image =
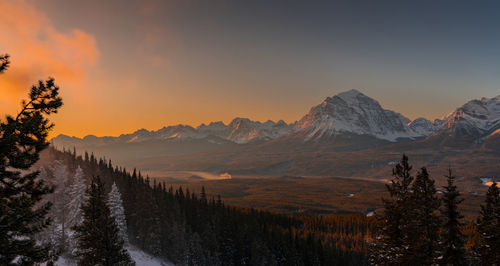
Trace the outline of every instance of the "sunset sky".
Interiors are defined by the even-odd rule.
[[[201,1],[183,0],[175,1],[153,0],[144,1],[102,0],[34,0],[28,1],[0,0],[0,53],[11,54],[11,66],[0,78],[0,113],[14,113],[34,82],[52,75],[60,87],[65,106],[51,120],[57,124],[51,136],[62,133],[81,137],[90,134],[101,136],[133,132],[139,128],[154,129],[179,123],[193,125],[221,120],[227,123],[235,117],[247,117],[254,120],[283,120],[293,123],[326,97],[354,88],[379,101],[383,107],[398,111],[410,118],[423,117],[433,119],[444,115],[472,98],[493,97],[500,93],[500,1],[382,1]]]

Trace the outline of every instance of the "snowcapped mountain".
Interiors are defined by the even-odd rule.
[[[227,125],[220,121],[201,125],[195,128],[188,125],[177,125],[164,127],[156,131],[150,131],[142,129],[130,134],[123,134],[118,137],[98,137],[91,135],[84,137],[83,139],[61,135],[51,140],[55,145],[61,147],[81,147],[82,144],[88,146],[99,147],[127,143],[140,143],[148,141],[165,141],[171,143],[197,140],[214,144],[221,144],[230,143],[243,144],[257,141],[265,141],[288,135],[297,136],[305,141],[320,140],[328,140],[330,137],[345,133],[357,135],[371,136],[382,140],[394,142],[401,140],[413,140],[436,136],[444,139],[457,138],[461,144],[473,142],[478,144],[490,136],[498,135],[500,127],[500,96],[491,99],[485,98],[470,101],[457,109],[442,119],[437,119],[433,122],[423,118],[418,118],[412,121],[397,112],[385,109],[375,100],[356,90],[350,90],[327,98],[318,105],[311,108],[308,114],[298,121],[292,124],[288,124],[281,120],[277,122],[270,121],[264,122],[255,121],[245,118],[236,118]]]
[[[402,115],[393,111],[383,109],[378,102],[356,90],[351,90],[331,97],[327,97],[322,103],[312,108],[309,113],[299,120],[296,126],[298,131],[306,132],[305,140],[312,140],[330,137],[340,133],[351,133],[359,135],[370,135],[382,139],[391,141],[395,141],[401,138],[413,138],[421,136],[408,126],[410,120]]]
[[[100,146],[113,143],[138,143],[155,140],[176,142],[190,140],[197,140],[206,139],[213,143],[224,143],[224,140],[240,144],[242,144],[257,140],[269,140],[287,134],[292,131],[292,126],[281,120],[277,122],[269,121],[263,123],[245,118],[235,118],[232,122],[227,125],[220,121],[211,123],[207,125],[203,124],[196,128],[186,125],[177,125],[164,127],[156,131],[149,131],[145,129],[141,129],[131,134],[123,134],[118,137],[98,137],[91,135],[87,136],[82,139],[63,135],[59,135],[51,141],[58,146],[65,146],[72,147],[83,143],[87,145]]]
[[[436,120],[434,123],[424,118],[417,118],[409,123],[408,125],[411,130],[417,134],[424,137],[430,136],[435,134],[439,129],[439,124],[440,120]]]
[[[264,123],[252,121],[248,119],[244,118],[236,118],[227,126],[233,130],[230,133],[226,138],[236,143],[247,143],[253,140],[267,140],[276,138],[287,134],[291,132],[292,128],[282,120],[281,120],[276,123],[270,120]]]
[[[448,132],[453,131],[462,134],[477,137],[486,137],[495,133],[500,127],[500,95],[493,98],[484,98],[472,100],[457,109],[445,117],[441,125],[442,129]]]

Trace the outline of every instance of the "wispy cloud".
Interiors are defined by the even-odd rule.
[[[5,73],[0,76],[0,112],[11,111],[18,103],[33,83],[40,79],[45,79],[49,76],[55,77],[58,84],[72,90],[76,90],[76,94],[81,94],[84,87],[87,70],[96,64],[99,59],[99,51],[93,36],[78,29],[73,29],[68,32],[61,32],[53,26],[50,18],[30,4],[21,0],[0,0],[0,53],[7,53],[11,55],[11,66]]]

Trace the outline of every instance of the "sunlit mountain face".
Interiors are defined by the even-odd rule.
[[[408,153],[417,157],[420,163],[440,172],[449,165],[468,158],[465,164],[458,165],[463,174],[475,180],[480,176],[494,176],[500,173],[491,162],[499,158],[498,150],[500,121],[499,106],[499,97],[472,100],[457,108],[445,117],[430,121],[424,118],[410,119],[394,111],[383,108],[380,103],[357,90],[350,90],[327,98],[319,104],[311,108],[309,112],[296,122],[288,124],[282,121],[259,122],[244,118],[235,118],[231,123],[215,122],[194,127],[183,125],[167,126],[155,131],[142,129],[130,134],[123,134],[118,137],[98,137],[90,135],[83,138],[60,135],[50,142],[58,149],[75,149],[80,153],[87,151],[110,158],[129,167],[140,167],[155,175],[162,176],[173,171],[204,171],[217,175],[223,173],[249,175],[281,175],[286,174],[309,175],[361,176],[375,179],[386,177],[392,162],[397,161],[401,153]]]

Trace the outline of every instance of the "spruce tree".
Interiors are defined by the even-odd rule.
[[[82,168],[79,165],[76,170],[75,174],[73,178],[73,183],[70,187],[69,192],[70,200],[67,204],[68,214],[68,226],[71,228],[76,225],[80,224],[83,220],[83,214],[82,207],[84,203],[86,203],[88,199],[86,191],[87,188],[84,181],[84,176]],[[74,255],[77,246],[77,242],[75,238],[71,236],[69,243],[69,249],[70,253]]]
[[[119,230],[119,235],[126,245],[128,244],[128,237],[126,219],[124,211],[123,204],[121,197],[121,194],[116,185],[116,183],[113,183],[112,188],[108,196],[107,204],[110,210],[111,216],[114,218]]]
[[[438,256],[438,252],[439,231],[441,222],[438,213],[440,205],[440,200],[437,196],[437,191],[434,184],[434,180],[430,178],[426,168],[422,167],[418,172],[412,186],[412,195],[410,203],[405,207],[410,209],[408,230],[407,235],[407,254],[404,263],[416,265],[430,265],[435,263]]]
[[[477,222],[477,228],[480,238],[479,242],[475,250],[476,255],[481,265],[500,265],[500,194],[500,190],[498,187],[496,182],[494,182],[489,188],[486,195],[485,204],[481,206],[480,215]]]
[[[407,232],[409,210],[408,206],[411,199],[410,186],[413,180],[413,177],[410,172],[412,167],[408,162],[408,157],[404,154],[401,160],[393,169],[393,177],[391,184],[385,185],[390,195],[389,199],[383,199],[384,209],[383,213],[377,217],[380,221],[381,226],[378,233],[375,241],[371,249],[370,261],[372,264],[395,265],[400,265],[403,259],[408,245],[406,236]]]
[[[443,220],[440,244],[441,248],[441,258],[438,262],[443,265],[467,265],[466,261],[464,243],[464,237],[459,227],[464,224],[460,221],[463,217],[458,210],[458,205],[464,200],[460,198],[460,193],[454,184],[455,176],[453,176],[451,168],[448,169],[447,182],[447,186],[444,187],[442,203],[443,201],[443,208],[441,212],[444,219]]]
[[[67,246],[68,236],[68,214],[67,203],[70,199],[68,193],[68,188],[67,184],[68,180],[67,166],[61,161],[57,160],[51,168],[54,177],[53,182],[55,188],[50,198],[52,199],[53,204],[51,213],[52,212],[54,220],[53,222],[57,225],[57,229],[54,236],[57,245],[57,249],[64,252]]]
[[[87,203],[82,206],[84,220],[81,224],[74,227],[75,236],[78,242],[78,247],[76,254],[79,259],[78,265],[102,265],[106,266],[117,265],[134,265],[128,253],[123,247],[124,241],[120,238],[118,227],[106,203],[106,194],[104,190],[104,186],[99,177],[94,177],[87,191],[88,199]]]
[[[9,59],[9,55],[5,54],[6,55],[1,55],[0,58],[0,73],[3,73],[8,67],[10,63]]]
[[[53,126],[45,116],[56,113],[63,103],[58,94],[59,89],[54,83],[54,79],[50,79],[45,82],[41,81],[31,88],[28,101],[23,101],[21,110],[15,117],[7,116],[0,123],[0,265],[10,265],[15,264],[28,265],[46,261],[50,259],[50,247],[39,243],[35,240],[34,236],[48,226],[50,222],[47,214],[51,206],[51,202],[41,202],[43,196],[52,192],[52,188],[38,177],[39,171],[28,171],[39,160],[39,153],[48,146],[47,140],[48,132]],[[4,71],[9,65],[8,55],[0,56],[0,73]]]
[[[70,187],[69,191],[70,201],[66,204],[69,212],[68,217],[68,222],[71,227],[77,225],[81,223],[83,219],[82,207],[84,203],[88,200],[87,193],[86,194],[87,187],[85,184],[85,179],[84,174],[82,169],[79,165],[76,170],[75,174],[73,178],[73,183]]]

